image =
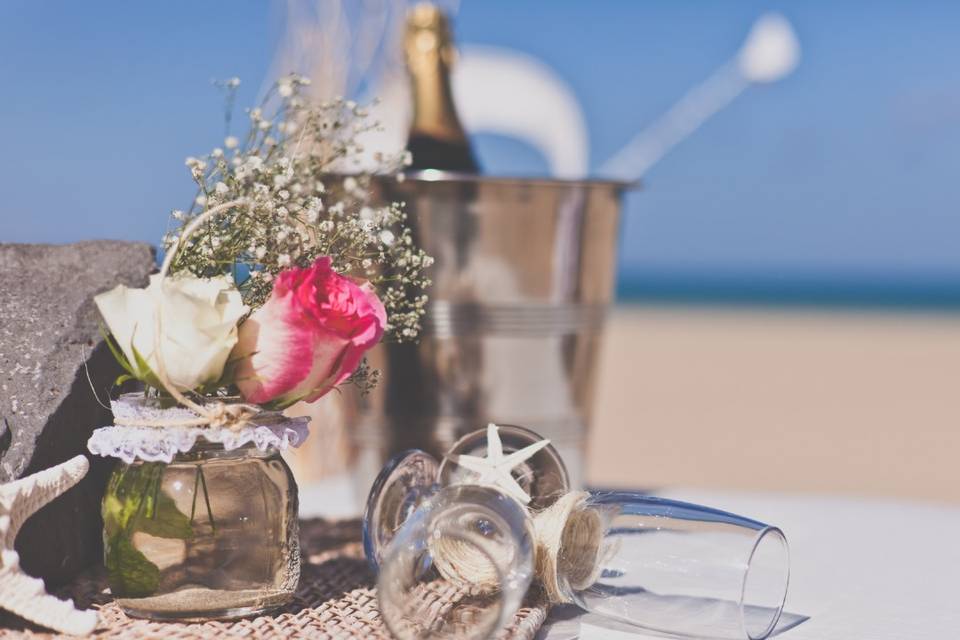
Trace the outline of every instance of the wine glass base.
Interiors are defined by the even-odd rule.
[[[370,492],[364,514],[362,527],[364,551],[371,568],[376,572],[384,549],[402,525],[421,503],[436,492],[439,464],[434,457],[421,450],[408,450],[397,455],[387,462],[377,477]]]

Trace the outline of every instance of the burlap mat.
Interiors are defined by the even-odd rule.
[[[314,519],[301,521],[301,545],[303,556],[301,579],[294,600],[275,614],[230,622],[215,621],[193,624],[151,622],[127,617],[105,592],[107,587],[101,569],[96,569],[56,592],[57,596],[73,598],[78,606],[99,608],[100,623],[92,637],[101,638],[188,640],[218,638],[308,638],[345,640],[351,638],[390,639],[389,635],[379,617],[372,576],[363,557],[359,521],[329,521]],[[505,640],[532,640],[547,616],[547,605],[539,595],[531,595],[510,626],[499,637]],[[28,624],[8,614],[0,615],[0,638],[65,638]],[[456,597],[439,589],[435,594],[438,599],[437,605],[444,606],[444,598]]]

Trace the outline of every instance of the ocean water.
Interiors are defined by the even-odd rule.
[[[677,273],[640,273],[632,271],[619,275],[616,295],[617,301],[627,303],[669,303],[699,305],[784,307],[805,307],[878,310],[960,312],[960,276],[926,277],[813,277]]]

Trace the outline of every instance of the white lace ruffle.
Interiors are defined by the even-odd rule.
[[[135,461],[170,463],[177,454],[190,451],[200,436],[209,442],[222,444],[225,450],[232,450],[252,442],[259,450],[266,452],[270,449],[282,451],[290,447],[297,447],[307,439],[309,417],[284,417],[276,413],[265,413],[254,418],[248,424],[236,429],[189,426],[167,426],[161,427],[116,425],[96,429],[88,440],[87,448],[93,454],[118,458],[129,464]],[[140,394],[128,394],[110,403],[117,421],[134,420],[141,422],[155,421],[159,424],[165,421],[187,420],[196,418],[197,414],[183,407],[161,408],[144,400]]]

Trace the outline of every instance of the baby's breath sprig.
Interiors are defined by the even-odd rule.
[[[249,127],[242,139],[227,132],[223,145],[203,157],[187,157],[186,164],[199,190],[190,208],[171,213],[177,227],[163,239],[169,250],[186,224],[212,205],[242,198],[253,205],[228,211],[189,238],[172,266],[171,272],[186,271],[202,277],[232,272],[247,305],[255,309],[268,299],[276,275],[290,266],[308,267],[318,256],[330,255],[338,273],[368,280],[376,289],[388,315],[387,338],[402,341],[417,337],[427,298],[424,291],[431,283],[424,273],[433,259],[415,246],[402,204],[373,202],[371,181],[396,174],[410,162],[409,154],[375,156],[376,167],[362,167],[360,135],[380,127],[369,119],[365,108],[343,98],[314,105],[304,95],[309,79],[292,74],[277,81],[259,106],[248,110]],[[370,372],[364,368],[353,377],[361,387],[370,381]],[[223,83],[230,101],[239,81],[234,79]]]
[[[346,384],[352,384],[356,386],[361,396],[365,396],[376,387],[380,379],[381,372],[370,367],[368,360],[363,358],[354,373],[346,380]]]

